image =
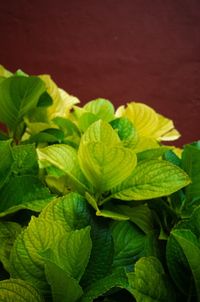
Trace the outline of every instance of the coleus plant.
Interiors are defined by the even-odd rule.
[[[141,302],[200,301],[200,143],[196,142],[185,146],[183,150],[161,143],[165,141],[174,140],[180,136],[172,121],[157,113],[150,107],[142,103],[132,102],[115,110],[111,102],[102,98],[90,101],[82,107],[78,106],[79,100],[57,87],[49,75],[30,76],[20,70],[13,74],[0,65],[0,121],[3,125],[0,134],[0,274],[0,300],[8,302],[34,301],[73,302],[90,302],[94,301],[115,302],[123,300]]]

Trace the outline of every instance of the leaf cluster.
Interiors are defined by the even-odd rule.
[[[174,140],[180,136],[171,120],[157,113],[145,104],[133,102],[116,110],[111,102],[102,98],[90,101],[82,107],[78,106],[79,100],[58,87],[48,75],[30,76],[20,70],[13,74],[0,65],[0,121],[4,126],[0,134],[0,301],[11,302],[31,301],[36,302],[90,302],[94,301],[115,302],[123,300],[136,302],[200,301],[200,142],[186,145],[183,150],[163,144],[162,141]]]

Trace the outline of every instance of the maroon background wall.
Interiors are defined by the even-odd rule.
[[[79,97],[83,102],[100,96],[110,99],[117,105],[134,100],[144,102],[152,106],[161,113],[173,119],[178,129],[183,133],[179,145],[199,139],[200,89],[200,0],[85,0],[30,1],[24,0],[8,1],[0,1],[0,63],[13,71],[20,68],[31,74],[50,73],[57,83],[71,93]]]

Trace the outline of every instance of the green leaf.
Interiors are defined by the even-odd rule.
[[[147,257],[152,256],[157,258],[161,261],[163,261],[163,257],[162,252],[163,252],[160,245],[161,245],[161,242],[158,237],[158,233],[155,231],[151,231],[153,232],[149,232],[146,236],[144,251],[144,257]]]
[[[78,135],[79,137],[80,135],[80,131],[76,125],[75,123],[74,123],[70,120],[66,118],[60,117],[55,117],[53,120],[54,123],[63,131],[66,136],[70,136],[74,134]]]
[[[125,215],[135,224],[146,234],[154,230],[153,222],[153,218],[152,213],[147,204],[143,204],[141,205],[132,207],[124,205],[115,206],[116,210]]]
[[[95,301],[95,299],[105,294],[111,289],[117,287],[121,288],[125,288],[128,287],[128,284],[126,275],[124,269],[118,269],[113,273],[107,276],[102,279],[100,279],[94,283],[92,284],[87,288],[86,288],[83,296],[80,302],[91,302]]]
[[[64,133],[59,129],[52,128],[48,128],[38,133],[34,134],[29,138],[29,142],[32,143],[34,142],[39,143],[61,143],[64,139]],[[32,127],[36,126],[34,124],[36,123],[32,123]],[[37,127],[39,126],[43,126],[37,123]]]
[[[81,139],[81,144],[85,144],[93,142],[100,142],[111,147],[112,145],[112,147],[116,146],[121,145],[121,142],[119,137],[117,134],[109,124],[101,120],[97,120],[99,121],[93,123],[87,130],[83,135]]]
[[[198,270],[199,264],[194,265],[194,262],[198,262],[198,255],[200,247],[200,240],[199,242],[200,234],[200,207],[197,207],[193,212],[189,219],[182,220],[177,224],[175,229],[171,233],[168,240],[167,245],[167,263],[172,278],[179,289],[183,293],[189,298],[187,299],[192,299],[192,297],[195,293],[195,281],[198,293],[198,281],[198,274],[199,274]]]
[[[81,136],[79,128],[77,127],[75,123],[68,119],[60,117],[57,117],[53,119],[53,121],[63,132],[65,137],[64,138],[63,142],[77,149],[79,145],[80,141],[80,136]]]
[[[52,223],[56,222],[60,223],[65,227],[66,231],[69,231],[84,228],[89,225],[90,225],[91,220],[91,216],[88,205],[85,199],[80,195],[76,193],[71,193],[67,195],[60,198],[58,198],[49,203],[46,208],[44,208],[40,214],[40,217]]]
[[[0,207],[0,217],[13,213],[21,209],[29,209],[38,212],[40,212],[42,209],[53,197],[50,193],[49,189],[43,185],[41,181],[37,177],[30,175],[24,175],[22,176],[16,176],[11,178],[8,183],[4,186],[0,192],[0,200],[1,198]]]
[[[4,221],[0,222],[0,243],[1,241],[0,250],[0,260],[3,264],[4,268],[8,271],[10,270],[10,263],[9,259],[10,255],[10,251],[17,236],[21,231],[21,226],[18,224],[14,222],[11,222]]]
[[[4,77],[0,76],[0,85],[1,83],[2,82],[6,79]]]
[[[33,141],[35,136],[37,140],[38,134],[39,136],[39,132],[43,134],[42,130],[43,131],[49,128],[50,126],[51,125],[47,122],[45,120],[44,122],[42,117],[39,118],[40,121],[35,121],[33,122],[29,121],[29,119],[25,117],[24,120],[27,126],[27,131],[24,135],[22,139],[24,140],[28,139]],[[33,115],[32,113],[31,116]]]
[[[90,195],[87,191],[85,194],[85,197],[88,202],[93,208],[94,209],[97,211],[99,211],[99,207],[98,206],[97,201],[94,196]]]
[[[62,142],[64,139],[64,134],[62,130],[54,128],[49,128],[40,133],[43,133],[49,135],[50,135],[56,139],[54,140],[60,143],[62,143]]]
[[[78,281],[70,277],[69,276],[66,272],[59,267],[53,263],[47,261],[45,265],[45,272],[47,280],[51,287],[52,296],[53,298],[53,302],[67,302],[65,301],[75,302],[79,300],[83,293],[83,291],[78,282]]]
[[[135,268],[134,272],[128,273],[129,286],[128,289],[132,295],[133,295],[137,302],[168,302],[175,301],[176,299],[173,291],[161,264],[157,258],[153,257],[143,257],[135,264]]]
[[[62,225],[56,222],[52,223],[41,218],[39,219],[32,216],[31,220],[28,226],[17,238],[15,242],[11,251],[10,262],[10,273],[11,277],[15,278],[19,278],[27,281],[34,285],[39,290],[43,293],[48,293],[49,289],[48,285],[46,281],[44,269],[45,261],[41,254],[44,251],[52,247],[62,238],[66,231],[64,229]]]
[[[39,170],[37,156],[36,149],[34,144],[28,144],[26,145],[19,145],[15,146],[12,148],[12,152],[14,160],[14,164],[12,168],[12,173],[16,175],[37,175]]]
[[[53,101],[50,95],[45,91],[46,92],[42,93],[39,99],[37,106],[40,107],[47,107],[53,104]]]
[[[28,283],[22,280],[18,279],[14,279],[10,279],[1,281],[0,284],[0,301],[7,302],[42,302],[44,301],[42,297],[40,295],[37,289],[32,286]]]
[[[51,192],[58,195],[65,195],[69,193],[71,191],[68,185],[67,177],[66,176],[64,172],[54,166],[50,166],[46,167],[46,173],[44,177],[45,179],[45,181]]]
[[[92,113],[98,117],[98,119],[101,119],[107,122],[110,122],[113,118],[114,120],[114,108],[113,104],[109,101],[105,99],[101,98],[98,98],[98,99],[88,102],[83,108],[88,112]]]
[[[143,232],[135,225],[128,221],[123,221],[125,222],[116,222],[112,224],[112,234],[114,242],[114,255],[113,266],[114,268],[119,267],[128,266],[134,264],[138,259],[141,255],[144,249],[145,240],[145,236]]]
[[[74,183],[74,185],[76,190],[83,192],[88,189],[85,185],[86,181],[85,178],[80,169],[78,162],[76,150],[71,147],[67,145],[59,144],[55,145],[53,145],[43,148],[37,150],[39,159],[44,165],[44,167],[46,162],[47,166],[52,165],[58,168],[64,172],[68,177],[71,185],[73,186]]]
[[[134,150],[137,154],[138,153],[151,149],[156,149],[160,147],[160,145],[156,140],[155,138],[148,137],[138,136],[138,138],[135,148],[134,146]]]
[[[179,166],[180,168],[181,164],[181,159],[173,152],[173,148],[172,150],[167,150],[169,151],[165,152],[164,157],[164,159],[170,162],[175,165]]]
[[[131,122],[128,118],[120,117],[122,118],[118,118],[111,121],[110,123],[114,130],[115,129],[116,129],[119,136],[122,141],[124,146],[126,147],[130,147],[130,148],[135,146],[137,142],[138,138],[137,132],[135,128]]]
[[[129,176],[135,167],[137,161],[135,153],[131,150],[123,147],[115,147],[111,148],[102,144],[100,141],[95,143],[90,143],[80,146],[78,156],[79,157],[80,165],[83,172],[87,178],[99,192],[104,192],[109,190],[119,184]]]
[[[6,124],[10,129],[15,130],[17,126],[22,120],[25,115],[31,110],[36,107],[40,96],[45,90],[45,86],[43,82],[38,78],[33,76],[29,77],[15,76],[7,79],[3,81],[0,85],[0,104],[1,108],[0,115],[0,121]]]
[[[12,76],[12,73],[6,69],[5,70],[4,66],[0,65],[0,77],[8,78],[8,77]]]
[[[107,275],[111,273],[113,259],[113,255],[114,251],[112,235],[108,225],[105,221],[98,218],[99,219],[92,224],[91,234],[92,242],[92,248],[90,258],[85,272],[82,278],[81,283],[82,287],[87,287],[94,283],[103,278]]]
[[[158,158],[163,156],[169,149],[169,147],[162,146],[158,148],[149,149],[138,153],[137,154],[138,161],[145,160],[157,159]]]
[[[5,141],[0,141],[0,152],[1,156],[0,167],[0,189],[8,179],[10,175],[12,170],[13,158],[10,143],[11,145],[11,141],[9,140]]]
[[[98,210],[96,213],[97,216],[101,216],[105,218],[109,218],[114,220],[121,221],[125,220],[129,220],[129,217],[118,212],[114,211],[114,209],[109,209],[105,208],[105,209]]]
[[[0,128],[1,126],[0,133],[0,141],[5,141],[9,139],[8,133],[3,132],[6,131],[4,125],[0,123]]]
[[[131,150],[120,146],[119,138],[110,125],[105,123],[101,121],[98,121],[90,126],[82,137],[78,153],[78,157],[82,171],[90,182],[94,185],[97,190],[101,192],[106,191],[110,189],[120,183],[130,175],[134,168],[136,164],[136,157],[135,153]]]
[[[200,261],[200,242],[194,234],[189,230],[181,230],[177,229],[172,232],[172,234],[181,247],[190,267],[191,271],[192,272],[196,288],[196,293],[199,301],[200,299],[200,269],[199,265]]]
[[[190,227],[191,229],[198,238],[200,238],[200,206],[199,206],[195,208],[191,216],[189,221]]]
[[[182,167],[186,172],[188,174],[192,181],[189,185],[185,190],[186,194],[186,208],[195,207],[195,201],[200,199],[200,185],[199,187],[200,179],[200,149],[197,145],[191,144],[193,145],[186,145],[183,152],[182,157]]]
[[[28,74],[23,71],[24,70],[19,69],[12,75],[17,76],[24,76],[28,77]]]
[[[89,260],[92,244],[90,236],[90,226],[83,229],[67,232],[55,244],[52,248],[46,252],[42,253],[43,256],[51,262],[59,266],[62,270],[66,272],[68,276],[79,281],[84,273],[84,272]]]
[[[99,120],[99,119],[95,114],[88,112],[84,112],[86,113],[83,113],[80,117],[78,121],[79,128],[84,132],[85,132],[88,127],[93,123]]]
[[[96,215],[99,216],[101,216],[105,218],[110,218],[116,220],[127,220],[130,218],[125,215],[121,214],[121,213],[116,211],[114,207],[110,206],[107,207],[102,209],[99,209],[96,199],[87,192],[86,193],[85,195],[88,202],[96,211]]]
[[[112,194],[114,198],[125,200],[144,200],[169,195],[189,184],[190,180],[188,176],[184,171],[168,162],[163,160],[146,160],[139,162],[130,177],[121,184],[112,190]]]
[[[167,259],[167,263],[169,270],[171,276],[178,289],[187,296],[195,290],[195,286],[190,267],[186,257],[182,249],[175,236],[173,236],[173,232],[176,230],[173,230],[168,239],[167,244],[166,253]]]

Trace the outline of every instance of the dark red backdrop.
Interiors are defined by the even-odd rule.
[[[79,97],[83,102],[98,97],[104,97],[110,99],[117,105],[134,100],[144,102],[174,120],[177,127],[183,134],[179,144],[187,143],[200,138],[199,132],[200,96],[200,0],[194,0],[78,0],[36,1],[19,0],[13,1],[5,0],[0,2],[0,63],[13,71],[20,68],[31,74],[50,73],[57,83],[71,93]]]

